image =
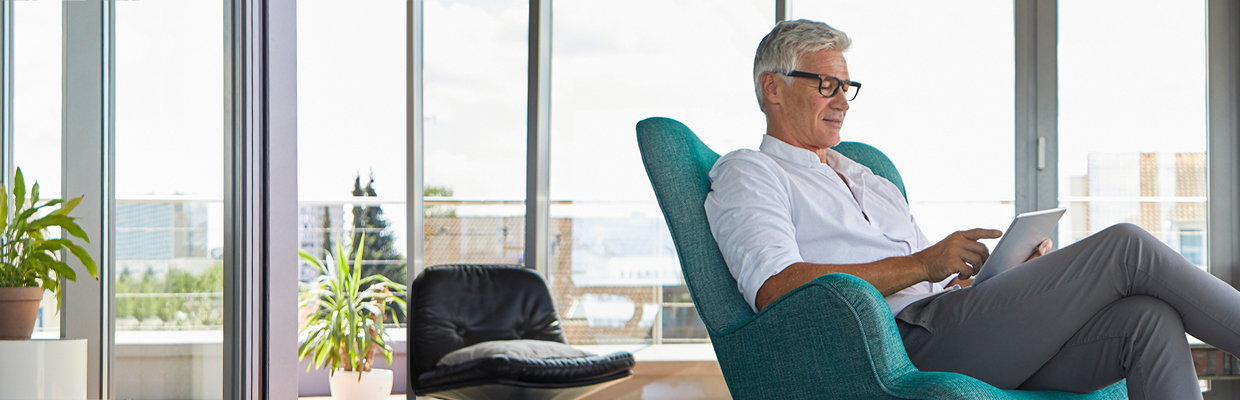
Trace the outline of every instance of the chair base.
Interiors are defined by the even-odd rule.
[[[444,390],[425,394],[425,396],[449,400],[498,400],[515,399],[538,400],[569,400],[583,398],[629,378],[625,377],[591,385],[567,388],[553,388],[519,387],[495,383]]]

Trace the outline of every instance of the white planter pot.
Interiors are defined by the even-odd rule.
[[[330,379],[330,388],[333,400],[372,400],[387,399],[390,395],[393,382],[393,374],[391,370],[381,369],[372,369],[371,371],[363,372],[359,381],[357,372],[351,371],[335,370]]]
[[[0,400],[63,399],[87,399],[87,339],[61,339],[59,340],[0,340]]]

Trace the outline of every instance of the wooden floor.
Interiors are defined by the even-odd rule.
[[[588,399],[617,399],[632,400],[655,399],[731,399],[724,378],[717,362],[678,362],[657,362],[637,363],[633,376],[588,397]]]
[[[665,399],[669,400],[684,399],[730,399],[726,386],[717,362],[697,362],[638,362],[633,375],[586,398],[593,400],[613,399],[622,400]],[[331,397],[302,397],[301,400],[329,400]],[[390,396],[390,400],[406,400],[404,394]]]
[[[299,400],[328,400],[332,399],[329,395],[324,397],[299,397]],[[405,400],[406,396],[402,394],[398,395],[393,395],[389,397],[389,400]]]

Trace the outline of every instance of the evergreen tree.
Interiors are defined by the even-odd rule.
[[[363,265],[360,272],[363,277],[375,274],[380,274],[395,282],[405,282],[407,266],[404,256],[394,248],[395,240],[391,231],[387,230],[388,223],[380,206],[353,206],[353,235],[351,243],[360,243],[365,232],[365,243],[363,249]],[[353,195],[357,197],[377,197],[372,173],[368,182],[363,189],[360,183],[360,173],[355,180]]]
[[[322,228],[322,246],[323,252],[318,256],[321,258],[331,252],[332,244],[331,230],[332,226],[331,216],[330,212],[332,205],[323,205]]]

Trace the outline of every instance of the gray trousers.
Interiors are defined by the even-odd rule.
[[[1131,399],[1186,399],[1201,398],[1185,332],[1230,353],[1240,355],[1240,292],[1194,265],[1142,229],[1130,224],[1120,224],[994,277],[974,287],[948,292],[915,302],[897,315],[897,324],[913,365],[924,371],[946,371],[963,373],[1003,389],[1083,391],[1096,391],[1126,377]]]

